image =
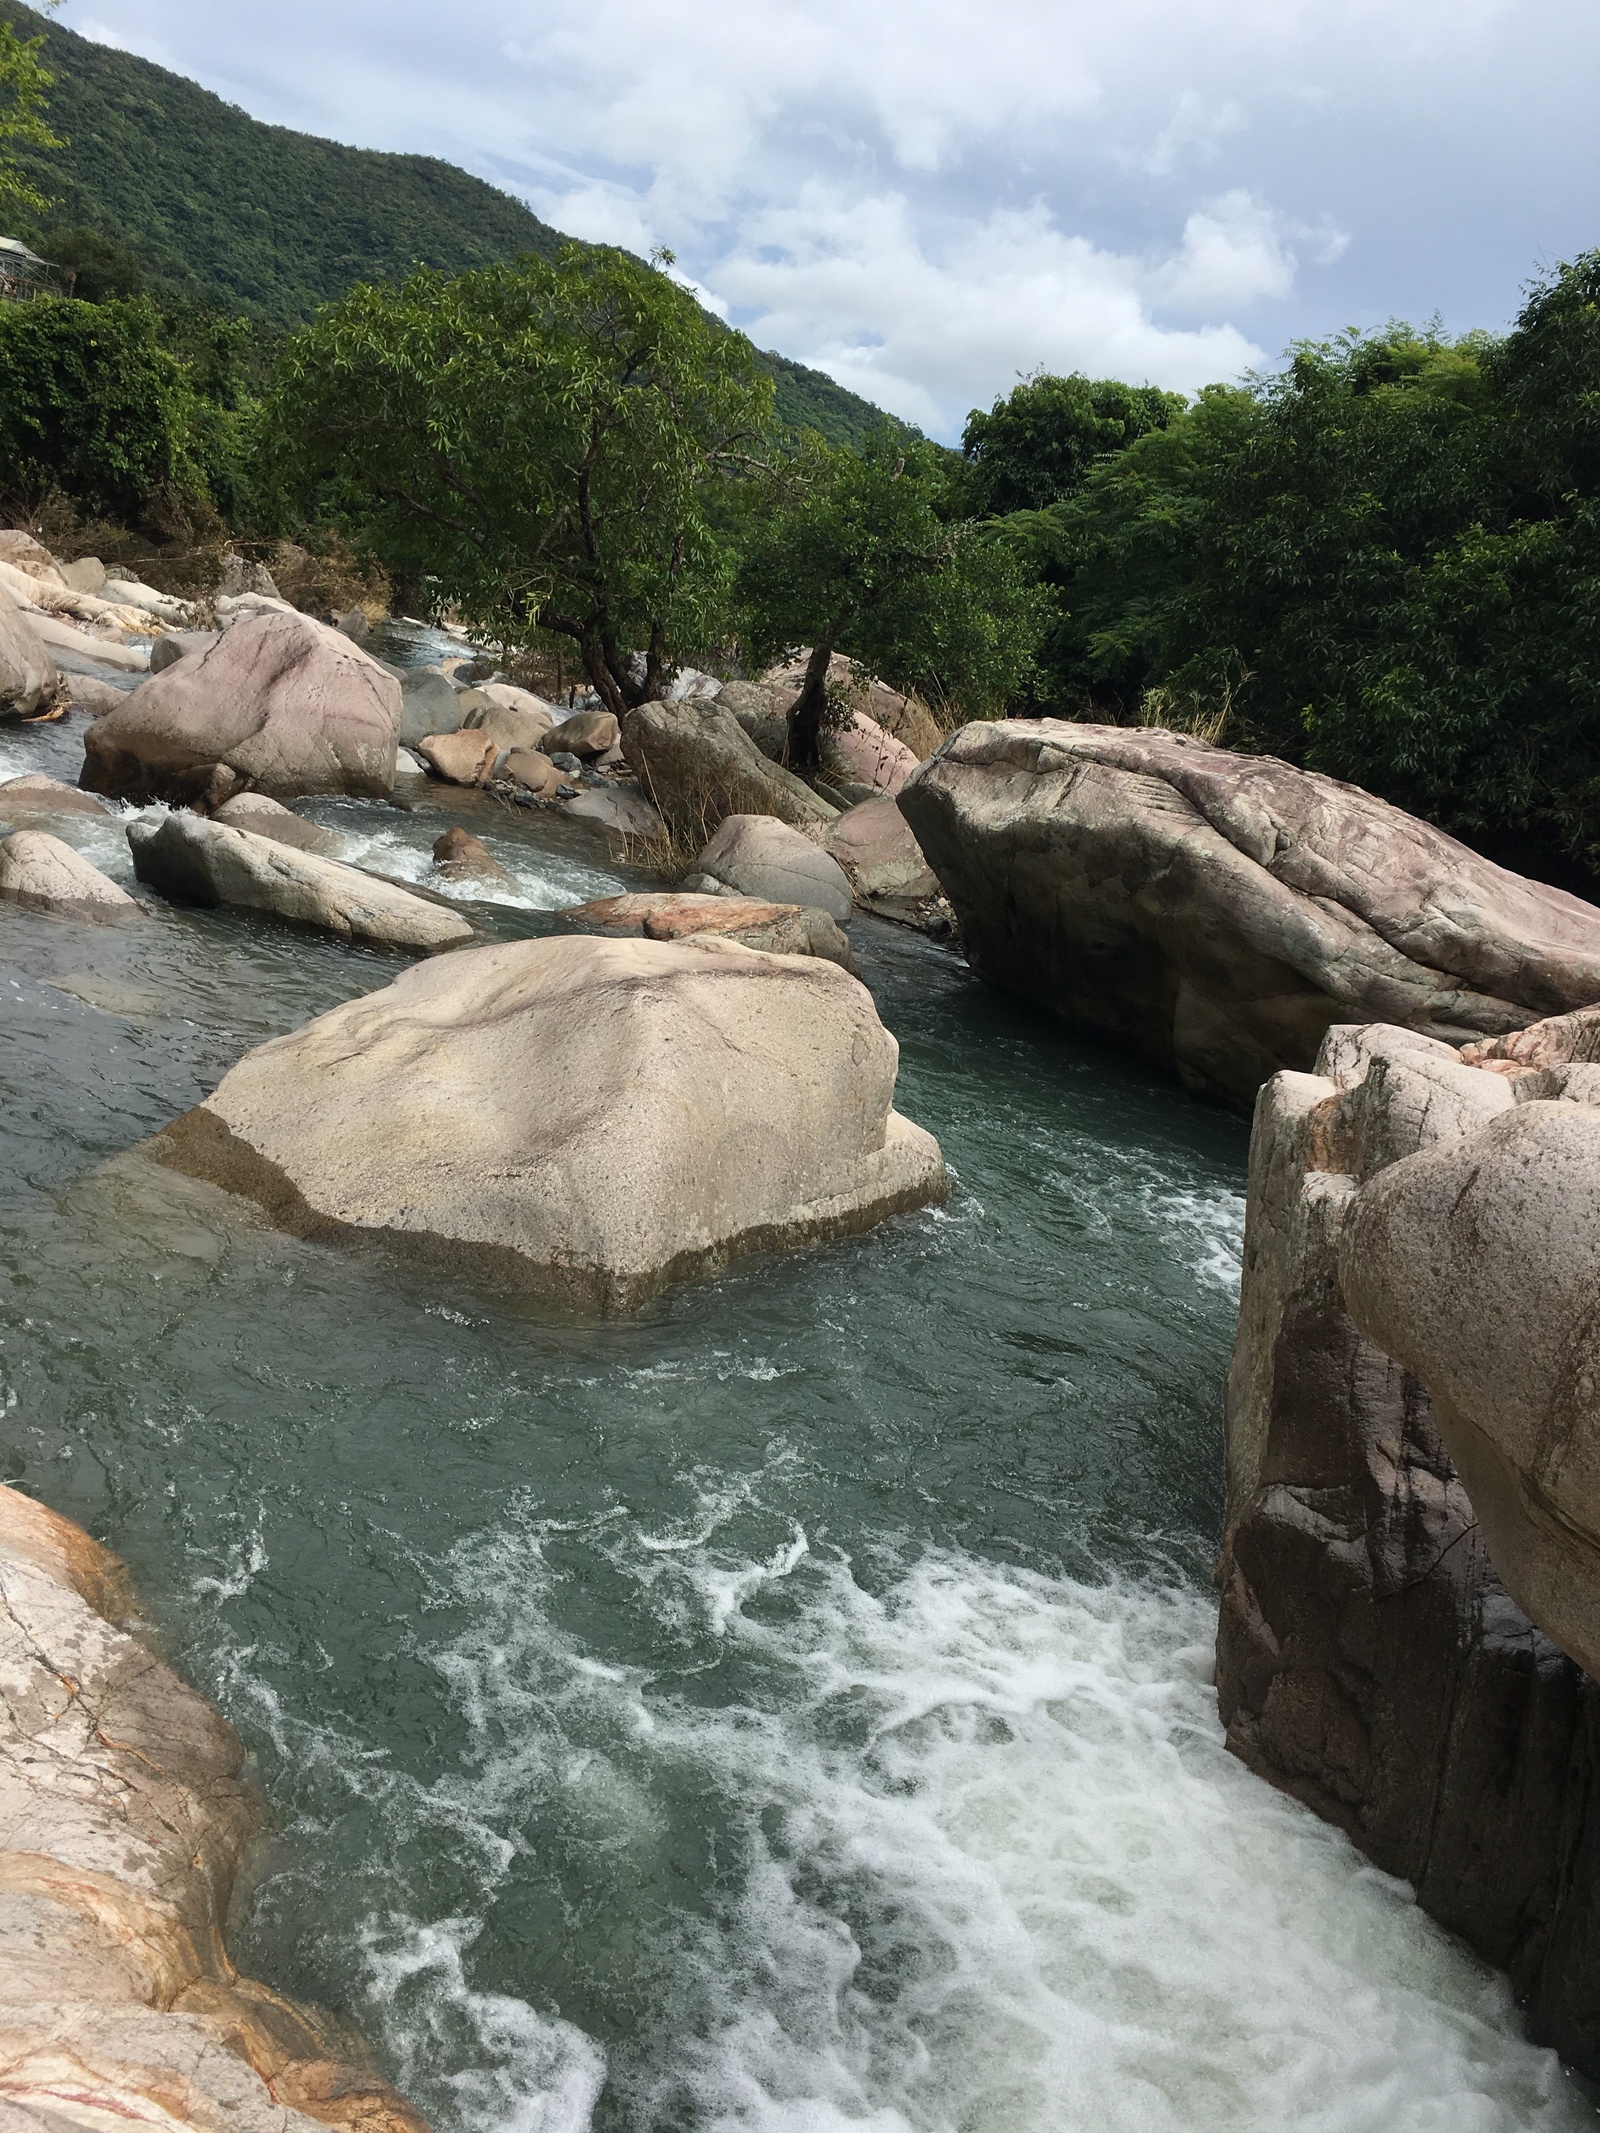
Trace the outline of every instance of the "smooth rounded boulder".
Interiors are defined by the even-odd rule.
[[[849,881],[837,861],[817,844],[783,822],[764,815],[740,814],[727,817],[702,851],[697,862],[697,870],[748,896],[820,908],[840,926],[848,923],[855,907]]]
[[[156,1137],[151,1150],[176,1168],[257,1200],[280,1225],[304,1236],[377,1240],[425,1259],[448,1276],[474,1272],[583,1308],[630,1309],[672,1282],[748,1254],[859,1233],[893,1213],[939,1200],[948,1188],[937,1142],[892,1109],[899,1051],[864,987],[826,960],[763,954],[726,941],[665,942],[566,936],[463,952],[412,968],[385,990],[354,1000],[245,1056],[211,1096]]]
[[[393,789],[400,704],[400,686],[379,664],[340,633],[297,613],[265,612],[238,619],[211,649],[185,658],[141,684],[124,705],[97,720],[85,737],[85,764],[80,782],[89,790],[141,800],[219,804],[238,790],[256,790],[280,799],[322,792],[384,797]]]
[[[338,861],[185,812],[131,821],[126,829],[137,875],[174,901],[245,909],[340,936],[388,946],[428,951],[453,946],[471,937],[473,927],[458,913]]]
[[[846,812],[822,834],[823,848],[841,865],[859,901],[869,908],[879,903],[893,906],[917,904],[939,894],[939,885],[901,811],[891,797],[863,801]]]
[[[137,915],[142,906],[65,842],[43,831],[18,830],[0,840],[0,898],[53,915],[102,922]]]
[[[43,774],[34,773],[16,777],[0,782],[0,814],[8,818],[32,815],[78,814],[104,818],[114,812],[98,797]]]
[[[417,751],[435,775],[447,782],[470,786],[482,785],[493,775],[501,750],[498,743],[478,732],[459,730],[444,734],[430,734],[417,743]]]
[[[547,754],[571,753],[581,761],[588,761],[611,752],[619,746],[620,730],[616,716],[609,711],[591,710],[577,713],[548,730],[539,744]]]
[[[286,807],[262,794],[252,792],[237,795],[216,809],[212,819],[228,827],[249,831],[292,848],[332,857],[339,857],[346,848],[346,840],[337,834],[299,816]]]
[[[897,793],[917,767],[919,759],[912,749],[883,730],[869,717],[856,711],[845,725],[823,732],[821,748],[824,763],[837,777],[892,795]]]
[[[1190,1089],[1246,1107],[1273,1072],[1310,1069],[1328,1027],[1345,1022],[1390,1022],[1457,1045],[1600,999],[1600,910],[1560,890],[1520,878],[1359,788],[1269,758],[1235,754],[1183,734],[1040,719],[969,724],[908,779],[897,799],[956,914],[971,967],[987,982],[1174,1069]]]

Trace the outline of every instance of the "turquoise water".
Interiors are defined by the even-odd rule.
[[[1593,2123],[1550,2056],[1523,2043],[1502,1988],[1332,1833],[1224,1755],[1209,1685],[1212,1561],[1221,1515],[1219,1392],[1235,1310],[1246,1129],[980,989],[947,951],[859,920],[856,950],[902,1052],[899,1107],[939,1134],[958,1181],[950,1204],[821,1251],[747,1263],[625,1320],[577,1326],[363,1252],[312,1247],[127,1151],[205,1092],[248,1047],[396,974],[398,960],[237,918],[156,908],[138,927],[87,929],[1,906],[5,1166],[0,1173],[5,1473],[125,1554],[176,1661],[221,1702],[256,1756],[276,1827],[235,1907],[234,1953],[282,1988],[355,2015],[392,2072],[448,2133],[727,2128],[902,2133],[1562,2128]],[[467,820],[514,873],[505,902],[472,910],[490,940],[543,931],[554,908],[628,879],[590,833],[431,791],[416,812],[319,803],[384,870],[417,878],[446,819]],[[0,737],[0,772],[76,763],[72,726]],[[116,824],[65,832],[129,880]]]

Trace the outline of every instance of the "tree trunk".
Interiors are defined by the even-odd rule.
[[[817,768],[820,764],[820,737],[826,705],[826,682],[838,632],[831,629],[822,633],[810,654],[802,687],[789,711],[786,756],[790,766],[802,770]]]

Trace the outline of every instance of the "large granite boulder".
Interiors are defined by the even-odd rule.
[[[772,953],[820,956],[859,976],[846,936],[827,913],[817,908],[718,894],[679,891],[622,894],[569,908],[559,918],[566,931],[666,941],[717,936]]]
[[[698,856],[697,871],[748,897],[812,906],[823,911],[838,925],[848,924],[855,907],[849,880],[835,858],[797,830],[769,815],[735,814],[727,816]]]
[[[844,725],[824,731],[820,745],[824,765],[836,778],[889,794],[897,794],[917,767],[919,758],[909,747],[885,731],[862,712],[855,712]]]
[[[859,1232],[892,1213],[941,1198],[946,1178],[936,1141],[891,1109],[899,1053],[863,986],[825,959],[763,954],[721,939],[674,942],[565,936],[464,952],[414,967],[383,991],[353,1001],[245,1056],[204,1103],[167,1128],[151,1146],[169,1164],[256,1199],[283,1225],[306,1236],[364,1235],[423,1257],[450,1275],[472,1271],[586,1308],[629,1308],[675,1280],[749,1254]]]
[[[105,819],[113,812],[102,799],[47,775],[31,773],[0,781],[0,816],[9,820],[34,816],[85,815]]]
[[[462,701],[467,692],[459,691],[442,668],[431,666],[407,670],[400,684],[400,711],[397,735],[400,745],[415,747],[428,736],[455,733],[465,721],[472,706],[471,698]]]
[[[115,920],[139,914],[141,905],[62,840],[42,831],[18,830],[0,839],[0,898],[59,916],[100,921]]]
[[[188,656],[143,683],[122,706],[97,720],[86,736],[82,784],[91,790],[127,797],[218,805],[238,790],[253,789],[281,799],[322,791],[384,797],[393,789],[400,704],[400,686],[380,665],[340,633],[297,613],[268,612],[239,619],[209,650]]]
[[[480,732],[464,729],[442,734],[429,734],[418,743],[417,750],[434,774],[448,782],[474,786],[486,783],[493,775],[503,749],[497,741]]]
[[[704,837],[730,814],[768,814],[798,827],[834,819],[838,812],[792,773],[766,758],[722,700],[696,697],[675,702],[651,701],[630,710],[622,724],[621,749],[647,795],[679,835]]]
[[[0,718],[34,718],[47,715],[66,700],[66,689],[44,635],[35,626],[35,618],[23,611],[9,594],[0,599]]]
[[[568,752],[584,762],[611,755],[620,745],[620,728],[615,714],[605,710],[585,710],[569,717],[546,731],[539,745],[551,756]]]
[[[182,812],[130,821],[127,830],[137,876],[176,902],[245,909],[361,941],[424,951],[453,946],[471,937],[473,928],[459,913],[343,863],[256,833]]]
[[[227,827],[249,831],[287,846],[333,858],[343,856],[348,841],[335,832],[307,820],[263,794],[248,792],[233,796],[214,811],[213,820]]]
[[[1544,1090],[1540,1070],[1499,1074],[1412,1030],[1381,1026],[1331,1029],[1313,1074],[1280,1073],[1260,1091],[1252,1140],[1241,1315],[1227,1391],[1229,1518],[1219,1577],[1218,1693],[1230,1747],[1257,1771],[1344,1828],[1379,1866],[1414,1883],[1424,1908],[1512,1977],[1537,2035],[1591,2073],[1600,2072],[1600,1691],[1575,1661],[1591,1659],[1600,1575],[1592,1468],[1593,1404],[1581,1381],[1594,1304],[1595,1181],[1600,1178],[1600,1113]]]
[[[320,2123],[359,2133],[427,2133],[420,2115],[368,2066],[352,2062],[324,2020],[236,1971],[223,1941],[233,1883],[264,1818],[242,1744],[218,1712],[162,1663],[139,1628],[124,1568],[85,1532],[8,1487],[0,1490],[0,2120],[17,2132],[139,2126],[200,2133],[309,2133]]]
[[[957,915],[973,969],[999,987],[1174,1069],[1195,1091],[1247,1105],[1272,1072],[1309,1069],[1331,1023],[1384,1020],[1459,1044],[1600,999],[1600,911],[1565,893],[1510,874],[1398,809],[1330,778],[1160,731],[1015,720],[966,726],[908,780],[898,800]]]
[[[503,750],[531,752],[541,748],[555,721],[549,708],[530,693],[499,684],[465,693],[471,700],[465,726],[497,744]]]

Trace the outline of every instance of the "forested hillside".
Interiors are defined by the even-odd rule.
[[[395,282],[417,263],[455,272],[533,253],[552,259],[566,239],[515,199],[441,159],[356,149],[258,121],[194,83],[134,55],[88,41],[11,0],[0,0],[0,17],[26,36],[41,35],[55,83],[49,94],[49,120],[66,145],[56,150],[24,150],[17,159],[54,206],[39,226],[18,233],[48,251],[53,233],[93,229],[130,254],[150,284],[240,309],[279,329],[292,328],[358,281]],[[768,360],[784,422],[815,427],[834,442],[856,441],[886,420],[881,411],[807,367],[775,355]]]

